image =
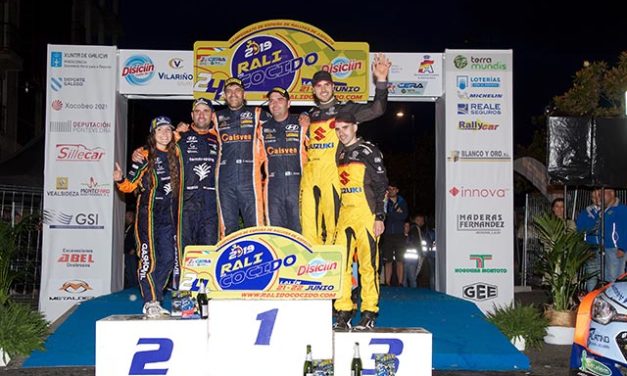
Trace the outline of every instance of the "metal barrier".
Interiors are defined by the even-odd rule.
[[[18,273],[18,277],[11,289],[12,296],[31,300],[38,297],[41,274],[41,225],[38,225],[21,235],[18,241],[18,249],[17,256],[12,263],[12,270]],[[41,189],[26,187],[6,186],[0,185],[0,220],[9,222],[13,225],[17,224],[24,218],[34,216],[41,219],[43,201]]]
[[[534,216],[551,210],[551,203],[542,194],[526,194],[525,201],[524,215],[516,230],[516,255],[515,259],[518,263],[519,282],[521,286],[540,286],[542,277],[534,273],[534,263],[536,262],[538,253],[542,251],[542,246],[537,237],[535,228],[533,224]],[[574,221],[582,210],[592,203],[590,198],[592,189],[588,188],[567,188],[564,192],[566,217]],[[627,190],[616,190],[616,195],[622,204],[627,203]]]

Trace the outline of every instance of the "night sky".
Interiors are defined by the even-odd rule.
[[[223,2],[187,1],[178,6],[169,1],[157,0],[151,2],[121,1],[121,11],[124,34],[118,44],[121,49],[192,50],[196,40],[226,40],[243,28],[256,22],[273,19],[292,19],[308,23],[321,29],[337,41],[364,41],[369,43],[371,52],[443,52],[447,49],[512,49],[514,58],[514,144],[526,145],[531,142],[533,131],[544,125],[532,125],[531,118],[542,114],[552,97],[563,94],[569,87],[575,72],[582,67],[584,61],[605,61],[614,66],[621,51],[627,49],[626,27],[627,15],[619,9],[618,2],[601,1],[582,3],[558,1],[529,1],[523,2],[495,1],[367,2],[355,8],[346,7],[347,2],[299,2],[299,10],[273,2],[259,2],[254,7],[241,5],[226,8]],[[410,152],[416,144],[410,141],[417,137],[432,138],[434,126],[434,103],[390,103],[386,115],[377,121],[377,126],[361,126],[360,133],[380,146],[384,154],[398,150]],[[175,120],[189,120],[189,104],[185,101],[132,101],[130,110],[152,116],[154,111],[164,111]],[[392,116],[400,109],[415,116],[414,128],[409,116],[400,120]],[[143,135],[130,140],[132,144],[143,143]],[[423,146],[419,153],[432,153],[429,145]]]

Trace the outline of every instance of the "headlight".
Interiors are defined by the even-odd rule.
[[[601,324],[605,325],[609,323],[613,319],[616,314],[615,308],[607,301],[603,297],[599,296],[594,300],[592,307],[591,314],[592,320]]]
[[[427,252],[428,251],[427,242],[424,240],[422,240],[421,243],[421,248],[423,252]]]
[[[405,255],[404,256],[405,260],[417,260],[419,257],[418,253],[416,249],[406,249]]]

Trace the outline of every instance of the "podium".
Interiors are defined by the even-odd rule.
[[[332,329],[332,303],[340,289],[341,253],[334,247],[312,247],[299,235],[288,230],[275,228],[253,228],[232,234],[214,247],[186,247],[181,276],[181,288],[197,292],[199,279],[207,280],[210,287],[209,318],[204,320],[175,318],[145,319],[141,315],[111,316],[96,322],[96,375],[195,375],[212,376],[235,375],[288,376],[301,374],[308,343],[311,347],[314,359],[335,359],[336,375],[348,375],[353,343],[360,342],[365,375],[374,375],[374,353],[388,353],[396,355],[399,376],[412,375],[431,375],[431,334],[421,329],[382,329],[360,333],[334,333]]]

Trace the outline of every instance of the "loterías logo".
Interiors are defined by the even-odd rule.
[[[66,162],[99,162],[105,154],[104,148],[99,147],[89,148],[82,144],[56,144],[57,153],[56,160]]]

